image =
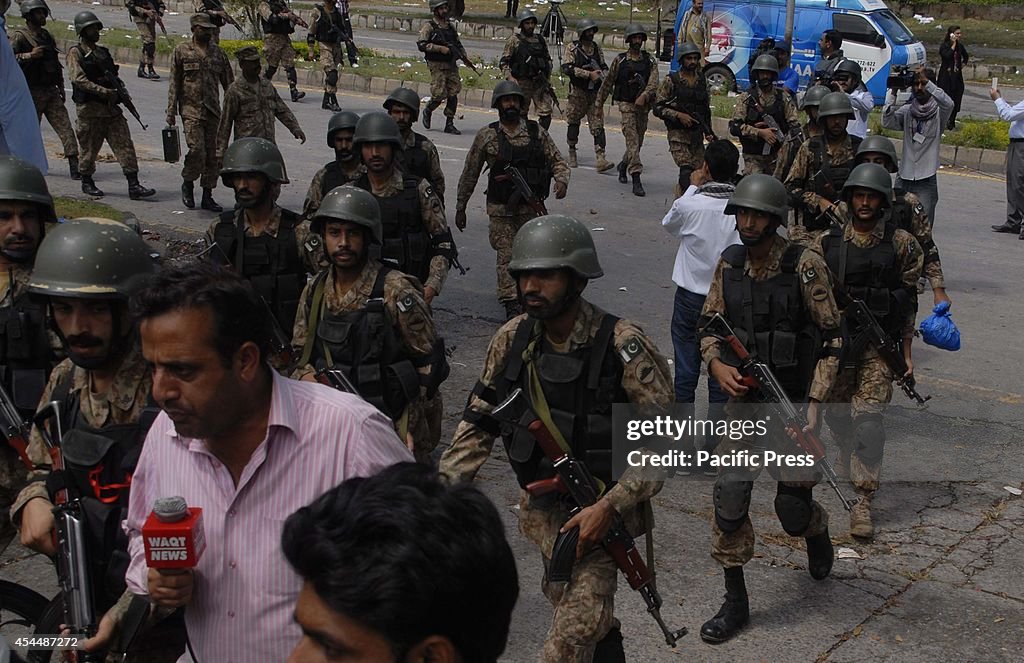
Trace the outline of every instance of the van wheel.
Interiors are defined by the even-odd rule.
[[[708,86],[710,92],[714,94],[723,94],[735,90],[736,82],[735,77],[729,68],[720,64],[715,64],[707,67],[704,73]]]

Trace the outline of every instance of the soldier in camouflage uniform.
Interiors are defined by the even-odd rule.
[[[201,13],[190,16],[192,40],[178,45],[172,54],[166,123],[170,126],[175,125],[175,115],[180,113],[184,126],[184,133],[188,149],[183,162],[181,193],[183,204],[189,209],[195,208],[194,181],[199,178],[202,189],[201,209],[219,213],[224,209],[212,199],[212,191],[216,184],[219,169],[218,152],[218,133],[221,117],[218,85],[227,90],[233,79],[233,73],[224,51],[211,41],[215,27],[207,14]]]
[[[594,141],[596,158],[596,169],[600,174],[615,167],[606,158],[606,136],[604,126],[603,105],[598,103],[597,95],[608,69],[601,48],[594,39],[599,27],[593,19],[582,19],[577,27],[578,40],[568,43],[561,68],[569,79],[569,92],[566,107],[565,118],[568,125],[567,138],[569,149],[569,167],[574,168],[578,167],[576,147],[579,137],[581,119],[585,116]]]
[[[80,169],[83,193],[95,197],[104,197],[104,192],[98,189],[93,179],[96,158],[104,140],[108,142],[127,180],[130,199],[137,200],[155,195],[155,191],[140,184],[138,178],[138,160],[127,122],[118,104],[119,94],[109,80],[111,76],[116,77],[118,69],[109,51],[97,43],[103,25],[92,11],[82,11],[75,16],[74,25],[81,42],[67,50],[66,62],[73,92],[72,99],[76,104],[77,134],[81,149]]]
[[[840,314],[835,302],[828,268],[819,254],[792,243],[776,233],[788,216],[786,187],[770,175],[754,174],[740,180],[724,212],[735,215],[742,244],[727,248],[718,263],[702,313],[701,328],[717,314],[725,318],[745,342],[749,351],[766,361],[794,404],[807,400],[808,430],[816,430],[820,422],[819,406],[834,383],[840,346]],[[749,620],[749,605],[742,568],[753,556],[755,536],[749,510],[752,487],[761,467],[735,465],[721,467],[714,488],[714,514],[712,526],[712,555],[724,570],[726,594],[721,610],[701,627],[701,638],[710,643],[724,642],[740,631]],[[828,515],[811,495],[819,476],[814,468],[770,469],[772,475],[778,482],[774,508],[785,532],[791,536],[805,538],[810,576],[819,581],[829,575],[835,558],[828,532]],[[742,382],[738,357],[722,339],[705,333],[701,341],[701,352],[709,372],[731,398],[725,412],[736,419],[752,421],[776,418],[759,408],[757,394]],[[784,455],[802,453],[780,428],[768,428],[768,437],[735,439],[725,435],[714,452],[722,458],[769,447]]]
[[[308,189],[303,207],[303,218],[310,219],[314,216],[324,196],[331,190],[354,180],[361,176],[365,170],[360,156],[353,148],[354,131],[359,119],[358,115],[351,111],[342,111],[332,116],[328,124],[327,133],[327,145],[335,150],[335,159],[319,169],[313,178]]]
[[[215,29],[213,30],[212,43],[219,45],[220,35],[221,30],[232,18],[225,8],[221,0],[192,0],[193,13],[205,13],[209,15],[211,22],[215,25]]]
[[[502,73],[508,81],[515,81],[521,90],[525,99],[522,111],[523,118],[528,117],[531,103],[536,106],[539,124],[546,130],[550,128],[553,100],[549,78],[553,67],[552,60],[544,38],[535,33],[538,23],[537,15],[531,10],[525,9],[517,15],[519,31],[508,39],[499,62]]]
[[[834,404],[825,416],[841,451],[836,472],[850,477],[859,498],[850,515],[850,533],[857,538],[872,539],[874,532],[870,503],[878,487],[886,436],[882,412],[893,396],[892,381],[914,375],[911,351],[917,307],[917,282],[922,273],[924,257],[921,247],[911,234],[897,227],[891,218],[892,188],[890,175],[882,165],[864,162],[852,171],[843,189],[843,226],[834,228],[820,237],[818,248],[837,279],[837,299],[843,307],[852,298],[864,301],[878,322],[898,345],[909,369],[905,376],[895,375],[853,319],[845,322],[848,335],[843,350],[839,375],[827,401]]]
[[[778,61],[769,53],[757,57],[751,69],[752,82],[750,88],[738,96],[733,116],[729,124],[731,134],[740,139],[744,164],[743,174],[761,173],[774,174],[779,152],[788,135],[797,133],[799,129],[796,107],[791,95],[779,89],[775,84],[779,71]],[[778,131],[770,126],[773,121],[777,125]]]
[[[139,78],[145,78],[159,81],[160,77],[153,68],[156,46],[156,19],[163,16],[166,6],[163,0],[125,0],[125,5],[138,30],[142,44],[140,63],[137,74]]]
[[[428,305],[439,295],[452,265],[457,263],[457,250],[448,225],[442,203],[427,180],[406,174],[399,166],[398,152],[402,150],[402,138],[397,125],[391,117],[381,112],[372,112],[359,117],[352,144],[365,166],[365,172],[353,181],[353,185],[372,193],[380,206],[384,227],[380,257],[383,262],[419,279],[424,288],[424,299]]]
[[[517,387],[527,394],[534,410],[554,421],[573,456],[584,462],[592,474],[609,486],[598,502],[569,518],[566,502],[552,495],[532,497],[524,490],[520,493],[519,530],[540,549],[546,572],[550,564],[553,544],[561,528],[580,528],[577,558],[569,583],[550,583],[545,572],[542,590],[555,609],[540,659],[545,663],[583,663],[625,660],[618,620],[613,615],[618,568],[599,543],[616,515],[621,516],[634,537],[648,532],[649,520],[643,516],[646,504],[661,488],[661,481],[642,480],[636,468],[629,469],[614,484],[611,477],[611,403],[630,402],[645,416],[663,412],[673,401],[672,378],[663,356],[638,326],[602,310],[581,296],[589,280],[603,276],[591,235],[583,224],[567,216],[551,215],[537,218],[524,225],[516,237],[509,266],[528,314],[508,321],[491,340],[480,379],[474,387],[451,444],[442,457],[439,471],[454,481],[471,481],[486,461],[503,427],[489,413]],[[504,443],[520,487],[553,474],[529,433],[505,427]],[[577,378],[569,384],[563,378],[570,370]],[[547,373],[559,365],[555,380]],[[587,369],[597,363],[600,370]]]
[[[411,440],[416,460],[430,464],[430,453],[439,445],[443,408],[439,386],[449,372],[442,339],[438,336],[419,281],[370,257],[371,244],[383,244],[383,229],[379,205],[371,193],[350,185],[336,188],[327,194],[311,224],[311,231],[319,235],[331,265],[316,276],[303,291],[294,328],[292,344],[300,358],[293,378],[315,380],[315,371],[327,368],[344,371],[358,393],[391,418],[401,440]]]
[[[932,237],[932,224],[918,196],[897,186],[894,190],[892,218],[897,227],[912,234],[922,248],[923,254],[923,276],[927,278],[933,291],[934,306],[944,301],[952,303],[945,289],[944,275],[938,250]],[[861,143],[856,155],[857,163],[875,163],[883,166],[892,175],[898,174],[898,159],[895,147],[891,140],[883,136],[869,136]]]
[[[855,165],[855,155],[862,139],[847,132],[847,124],[855,114],[847,93],[834,91],[824,96],[820,102],[818,112],[818,124],[822,134],[810,138],[799,148],[785,182],[795,213],[794,220],[788,229],[789,239],[806,246],[813,245],[818,234],[830,228],[836,215],[835,206],[839,201],[847,177]]]
[[[488,178],[486,211],[489,218],[489,243],[496,252],[497,296],[509,319],[521,313],[516,286],[507,269],[514,239],[519,229],[538,214],[515,190],[504,170],[509,163],[516,167],[525,178],[533,194],[542,202],[548,195],[551,179],[555,179],[555,195],[558,200],[564,198],[567,192],[571,171],[549,134],[536,122],[526,119],[524,111],[526,99],[516,82],[502,81],[493,90],[491,106],[499,111],[499,120],[479,130],[469,153],[458,185],[456,213],[456,225],[461,232],[467,225],[466,209],[484,165],[488,165]]]
[[[659,85],[653,114],[665,121],[670,152],[679,170],[677,196],[689,187],[691,174],[704,163],[704,140],[713,140],[711,108],[707,82],[700,69],[701,55],[700,49],[693,42],[687,41],[678,46],[679,70],[663,79]]]
[[[654,57],[642,47],[648,36],[643,27],[632,24],[627,26],[624,36],[629,48],[627,52],[619,54],[613,61],[598,94],[598,104],[602,106],[610,93],[619,106],[622,132],[627,146],[624,155],[618,166],[619,183],[628,183],[627,174],[632,177],[634,196],[645,196],[640,176],[643,170],[640,154],[648,122],[648,115],[655,100],[658,86],[658,65]]]
[[[803,125],[800,133],[795,135],[792,140],[784,141],[783,145],[779,152],[774,176],[782,182],[785,182],[797,153],[802,144],[814,136],[821,135],[822,131],[817,120],[818,107],[824,96],[830,93],[829,88],[821,85],[812,85],[806,90],[800,107],[807,117],[807,122]]]
[[[448,17],[450,9],[448,0],[430,0],[429,4],[433,17],[422,26],[417,43],[418,49],[423,52],[431,77],[431,98],[423,112],[422,120],[425,128],[430,129],[432,112],[445,102],[444,114],[446,118],[445,132],[457,135],[461,134],[454,124],[458,101],[458,95],[461,91],[462,85],[457,62],[460,55],[465,55],[465,51],[455,27],[449,22]]]
[[[257,11],[259,15],[264,36],[264,52],[267,59],[267,68],[264,74],[267,80],[272,80],[279,66],[283,66],[290,89],[291,101],[296,102],[304,97],[305,93],[297,89],[297,73],[295,67],[295,51],[292,45],[290,35],[294,32],[298,17],[289,7],[286,0],[264,0],[259,3]]]
[[[423,178],[430,182],[440,200],[444,203],[445,181],[437,148],[428,138],[412,130],[420,111],[420,100],[418,94],[410,88],[400,87],[392,91],[382,105],[398,126],[403,140],[403,148],[399,155],[400,164],[404,171],[412,175]]]
[[[71,178],[78,181],[81,177],[79,172],[78,143],[65,104],[66,97],[61,67],[54,37],[44,28],[50,11],[44,0],[24,0],[19,7],[26,23],[26,27],[13,30],[10,35],[11,47],[24,74],[40,121],[44,115],[62,142],[65,157],[68,161]]]
[[[337,100],[338,67],[343,63],[343,38],[345,27],[343,18],[336,5],[335,0],[322,0],[321,4],[314,9],[307,39],[312,54],[312,43],[318,43],[320,64],[324,72],[324,95],[322,103],[322,109],[338,112],[342,109]]]
[[[233,81],[225,92],[218,134],[217,157],[222,157],[232,139],[232,128],[234,132],[233,140],[249,137],[259,137],[275,143],[275,118],[285,125],[300,144],[304,144],[306,137],[296,118],[283,102],[272,83],[260,76],[260,54],[255,46],[247,46],[236,51],[241,76]]]

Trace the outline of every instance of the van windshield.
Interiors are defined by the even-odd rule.
[[[894,44],[899,45],[908,44],[916,41],[914,36],[898,17],[889,10],[880,10],[870,14]]]

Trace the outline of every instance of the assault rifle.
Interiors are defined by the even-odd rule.
[[[260,299],[271,324],[270,350],[272,362],[290,368],[295,358],[291,344],[291,337],[285,332],[269,304],[261,294]]]
[[[0,383],[0,426],[2,426],[2,433],[10,446],[15,450],[22,462],[29,471],[36,468],[30,459],[27,452],[30,429],[28,424],[23,420],[13,400],[5,388]]]
[[[329,368],[325,368],[316,371],[315,376],[316,380],[320,383],[346,393],[361,397],[357,389],[345,373],[341,369]]]
[[[291,21],[293,25],[298,25],[305,29],[309,29],[309,24],[297,14],[290,10],[285,11],[287,12],[281,12],[286,15],[284,16]]]
[[[495,176],[495,181],[511,181],[516,195],[536,213],[541,216],[549,214],[542,199],[535,194],[522,174],[511,162],[504,166],[503,174]],[[512,204],[511,199],[508,203]]]
[[[449,49],[450,54],[455,55],[454,60],[460,60],[478,76],[480,76],[480,72],[475,66],[469,58],[464,48],[461,44],[457,45],[450,43],[440,31],[435,29],[431,35],[431,43],[443,46]]]
[[[236,19],[231,16],[227,11],[220,0],[204,0],[204,5],[213,10],[224,14],[224,20],[229,24],[233,26],[241,32],[243,29]]]
[[[902,344],[894,340],[881,326],[863,300],[850,298],[844,310],[844,314],[848,315],[857,333],[866,334],[869,343],[874,346],[879,355],[893,373],[898,384],[907,397],[917,402],[918,407],[924,407],[931,396],[922,397],[916,389],[916,381],[913,375],[905,375],[909,369],[902,352]]]
[[[138,122],[145,131],[149,128],[142,122],[141,117],[124,83],[119,77],[115,69],[112,69],[113,64],[111,60],[110,65],[102,65],[102,77],[100,82],[107,84],[104,86],[116,92],[116,103],[123,105]],[[93,56],[94,51],[90,51],[84,54],[83,58],[87,59]]]
[[[824,445],[814,433],[803,429],[808,422],[789,398],[781,384],[766,363],[755,358],[747,350],[727,321],[717,312],[699,331],[703,334],[711,336],[727,344],[740,361],[739,371],[743,374],[743,384],[756,390],[763,402],[771,404],[781,418],[786,431],[802,449],[814,457],[827,482],[835,492],[846,510],[850,511],[856,502],[846,498],[839,486],[839,479],[825,453]]]
[[[154,11],[154,18],[156,23],[159,27],[163,35],[169,40],[170,40],[162,17],[158,11]]]
[[[545,77],[544,82],[544,90],[551,96],[553,104],[559,111],[560,115],[564,115],[559,100],[558,96],[549,79]]]
[[[660,117],[665,123],[667,128],[672,129],[692,129],[693,127],[686,127],[681,121],[674,118],[666,118],[663,114],[663,110],[685,113],[695,120],[704,137],[709,137],[713,140],[718,140],[717,136],[711,127],[709,122],[692,110],[678,107],[673,104],[670,100],[660,101],[655,103],[653,111],[656,117]]]
[[[533,482],[526,487],[532,497],[557,492],[567,495],[574,504],[570,512],[572,516],[600,499],[598,484],[585,465],[563,449],[552,433],[533,411],[521,388],[517,388],[490,413],[493,418],[514,426],[524,426],[553,465],[555,477]],[[673,631],[668,628],[660,613],[662,599],[654,584],[654,575],[643,560],[633,537],[626,528],[621,517],[616,516],[601,544],[613,559],[632,589],[639,592],[662,632],[668,645],[674,647],[677,641],[687,633],[686,627]],[[579,531],[579,527],[558,536],[555,545],[548,576],[553,582],[568,581],[575,560]]]

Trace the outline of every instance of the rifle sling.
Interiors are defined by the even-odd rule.
[[[315,332],[322,312],[324,293],[324,284],[330,272],[325,271],[323,278],[316,279],[312,296],[312,300],[307,325],[307,336],[303,348],[302,354],[297,365],[301,367],[308,364],[312,355],[313,347],[316,336]],[[325,356],[330,366],[330,353],[325,351]]]

